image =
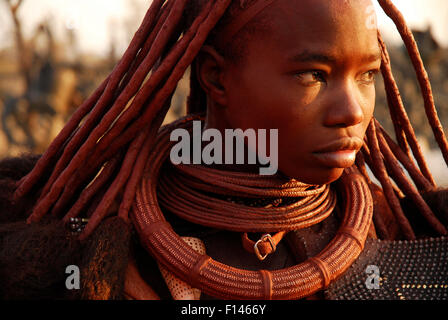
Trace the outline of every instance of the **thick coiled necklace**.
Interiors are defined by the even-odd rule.
[[[159,204],[158,186],[161,179],[160,170],[166,160],[173,145],[169,138],[171,131],[178,127],[187,128],[196,117],[189,116],[163,128],[160,133],[137,192],[132,217],[143,245],[164,267],[184,281],[210,295],[224,299],[299,299],[312,294],[328,286],[330,282],[345,272],[356,259],[362,251],[372,219],[373,203],[369,188],[364,178],[355,167],[347,169],[337,183],[337,189],[341,194],[343,201],[343,220],[335,237],[320,254],[298,265],[280,270],[270,271],[264,270],[252,271],[235,268],[216,261],[206,255],[197,253],[178,236],[166,220]],[[232,228],[242,232],[275,231],[288,229],[288,224],[264,223],[260,217],[258,224],[252,223],[251,219],[244,217],[244,213],[238,212],[239,220],[248,222]],[[199,218],[191,218],[190,204],[176,203],[173,207],[178,215],[181,207],[185,218],[192,220]],[[324,217],[327,210],[321,209],[310,216]],[[221,178],[220,184],[224,185],[236,177]],[[228,225],[228,222],[224,222],[219,217],[212,224]],[[283,213],[288,219],[293,217],[288,215],[292,212],[288,207]],[[185,197],[190,201],[197,201],[198,193],[193,197]],[[187,171],[195,169],[183,167],[179,170]],[[166,201],[174,200],[166,197],[167,192],[163,192]],[[327,200],[332,197],[326,196],[319,206]],[[294,188],[293,182],[285,188]],[[322,208],[332,207],[329,203]],[[319,197],[324,197],[322,190]],[[255,229],[253,225],[258,225]]]

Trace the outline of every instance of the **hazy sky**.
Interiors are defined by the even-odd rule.
[[[65,28],[75,28],[78,34],[80,46],[83,51],[89,51],[98,53],[107,51],[111,40],[118,44],[119,51],[127,46],[130,30],[126,30],[125,26],[136,28],[144,14],[150,0],[24,0],[20,13],[24,26],[24,32],[29,35],[36,24],[45,19],[53,20],[57,36],[61,37]],[[403,13],[412,27],[425,28],[430,24],[435,32],[437,40],[448,47],[448,0],[392,0]],[[11,37],[11,20],[3,0],[0,0],[0,46],[7,44]],[[392,23],[379,9],[379,22],[386,36],[390,34],[397,36]]]
[[[436,39],[443,45],[448,46],[448,0],[393,0],[393,3],[398,7],[405,17],[410,26],[420,29],[426,29],[429,25],[433,29]],[[392,35],[394,39],[400,38],[392,22],[382,11],[378,4],[377,8],[379,24],[382,30],[389,35]]]
[[[22,19],[24,33],[28,35],[32,33],[37,24],[44,20],[50,20],[57,37],[63,37],[68,28],[74,28],[77,34],[82,51],[103,52],[107,50],[112,39],[116,42],[119,47],[126,47],[129,41],[128,37],[130,32],[124,26],[131,24],[136,29],[144,15],[149,0],[24,0],[19,12]],[[3,42],[11,39],[11,19],[3,0],[0,0],[0,47]],[[132,17],[134,21],[127,21]],[[138,13],[134,14],[137,9]]]

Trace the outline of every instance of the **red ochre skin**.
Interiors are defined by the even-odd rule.
[[[374,77],[382,64],[376,29],[368,27],[368,8],[373,4],[368,0],[316,0],[279,0],[260,13],[271,24],[261,32],[256,32],[248,42],[243,58],[235,63],[226,60],[211,46],[204,47],[198,66],[198,78],[208,97],[206,128],[215,128],[223,132],[227,128],[279,129],[278,151],[279,172],[305,183],[324,184],[337,180],[345,168],[354,164],[355,154],[359,150],[374,109],[375,99]],[[349,137],[349,143],[341,143],[339,148],[323,151],[327,146]]]

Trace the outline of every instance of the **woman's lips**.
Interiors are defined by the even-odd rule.
[[[354,164],[356,157],[357,152],[361,149],[363,144],[363,140],[359,138],[355,137],[346,137],[341,139],[331,142],[325,145],[318,150],[313,153],[314,158],[321,164],[328,167],[337,168],[346,168],[350,167]]]
[[[338,150],[340,151],[325,152],[313,153],[314,158],[321,164],[328,167],[335,168],[346,168],[350,167],[354,164],[356,157],[357,150]]]

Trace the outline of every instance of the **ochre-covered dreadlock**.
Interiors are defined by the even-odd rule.
[[[217,24],[223,21],[232,11],[244,10],[247,1],[216,0],[212,1],[189,0],[153,0],[151,5],[141,25],[124,55],[110,75],[99,87],[76,111],[67,124],[37,163],[32,171],[18,183],[14,199],[18,201],[33,191],[40,195],[28,220],[29,223],[38,221],[46,214],[60,215],[66,212],[64,220],[86,213],[91,219],[80,238],[86,238],[113,209],[114,201],[119,200],[118,215],[128,222],[128,213],[134,200],[136,189],[160,127],[168,110],[175,88],[189,66],[193,63],[201,48]],[[365,146],[357,161],[358,166],[363,168],[364,160],[381,183],[387,200],[406,238],[413,239],[415,235],[400,205],[399,196],[404,195],[410,197],[434,229],[441,234],[448,233],[422,198],[421,193],[434,189],[435,183],[423,156],[394,79],[386,46],[379,35],[379,41],[383,56],[382,71],[390,111],[398,144],[394,142],[373,118],[368,130]],[[425,110],[436,139],[445,159],[448,164],[448,144],[436,112],[430,84],[414,39],[401,14],[390,0],[378,0],[383,9],[395,23],[402,37],[410,56],[422,90]],[[191,69],[191,88],[187,112],[205,111],[205,94],[198,83],[194,68]],[[184,19],[184,9],[193,2],[201,4],[192,19]],[[400,164],[409,172],[411,179],[405,176]],[[418,167],[413,161],[411,151],[417,161]],[[367,171],[361,170],[368,179]]]

